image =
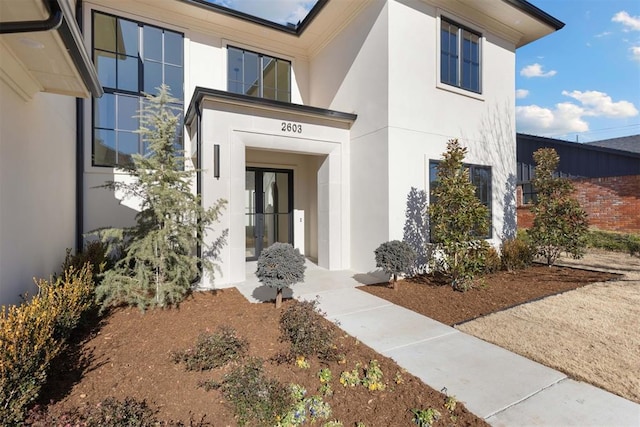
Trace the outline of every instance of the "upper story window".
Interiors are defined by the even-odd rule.
[[[492,223],[492,197],[491,188],[492,176],[491,167],[471,164],[464,164],[463,167],[469,169],[469,178],[476,188],[476,196],[485,207],[487,207],[488,215],[489,230],[487,235],[480,237],[487,238],[491,238],[493,226]],[[440,161],[430,159],[429,167],[430,202],[434,203],[436,200],[433,194],[433,190],[437,184],[438,165]]]
[[[478,93],[481,93],[481,78],[480,45],[481,35],[447,19],[441,17],[441,34],[440,41],[441,47],[440,76],[441,82],[447,84]]]
[[[291,102],[291,62],[242,49],[228,46],[228,64],[227,71],[229,92],[286,102]]]
[[[93,105],[93,166],[117,166],[131,163],[131,155],[135,153],[144,154],[147,149],[136,131],[139,127],[138,113],[141,108],[145,93],[155,94],[159,86],[164,83],[169,86],[173,96],[179,100],[176,107],[183,110],[183,35],[176,32],[95,11],[93,15],[93,59],[105,94],[99,99],[95,99]],[[175,138],[177,143],[181,143],[181,125]]]

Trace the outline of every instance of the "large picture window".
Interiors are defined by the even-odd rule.
[[[480,41],[481,35],[449,20],[441,17],[441,31],[440,42],[441,46],[440,71],[440,76],[441,82],[447,84],[465,89],[474,92],[481,93]]]
[[[469,164],[462,165],[469,170],[469,178],[476,188],[476,195],[482,204],[487,207],[489,228],[488,235],[480,237],[487,238],[491,238],[493,226],[492,221],[492,205],[491,184],[492,178],[491,167]],[[437,177],[439,161],[432,159],[429,163],[429,175],[430,201],[434,202],[433,190],[437,184]]]
[[[102,98],[93,100],[93,166],[114,166],[130,164],[132,153],[144,154],[146,149],[136,131],[139,127],[138,113],[141,108],[145,93],[155,94],[159,86],[164,83],[169,86],[173,96],[179,100],[175,106],[181,111],[183,110],[183,35],[172,31],[95,11],[93,15],[93,58],[99,78],[105,92]],[[181,125],[176,136],[176,143],[181,143]]]
[[[228,51],[228,64],[227,71],[229,92],[291,103],[291,63],[285,60],[229,46]]]

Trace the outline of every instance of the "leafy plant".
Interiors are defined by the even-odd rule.
[[[322,368],[318,373],[318,377],[321,384],[319,388],[320,393],[325,396],[329,396],[333,394],[333,391],[331,386],[332,374],[331,370],[328,368]]]
[[[321,358],[326,359],[331,359],[335,358],[334,334],[330,326],[321,316],[317,308],[317,300],[313,301],[300,301],[293,304],[284,311],[280,319],[281,340],[290,342],[290,354],[294,356],[303,356],[308,357],[313,355],[317,355]]]
[[[566,252],[577,258],[581,257],[584,252],[588,227],[587,215],[572,194],[574,190],[572,183],[567,179],[554,175],[560,160],[557,152],[551,148],[542,148],[533,153],[534,160],[536,164],[535,173],[532,183],[537,192],[537,198],[530,210],[535,215],[532,227],[528,231],[530,237],[537,254],[541,256],[549,266],[553,265],[562,252]]]
[[[588,247],[603,249],[611,251],[624,252],[628,252],[631,256],[640,254],[640,235],[604,231],[602,230],[590,230],[586,237],[586,242]]]
[[[503,240],[501,246],[501,260],[503,268],[511,272],[529,267],[533,263],[534,252],[527,238],[526,234],[519,232],[515,238]]]
[[[405,242],[394,240],[382,244],[373,252],[375,253],[376,267],[380,268],[393,279],[393,288],[397,291],[397,278],[398,274],[409,272],[414,265],[416,258],[416,254],[412,248]]]
[[[362,383],[368,390],[373,391],[380,390],[380,391],[384,390],[386,386],[382,380],[383,374],[382,369],[381,369],[377,360],[372,360],[368,365],[364,367],[364,376],[362,380]]]
[[[122,248],[123,256],[112,269],[106,272],[102,282],[96,289],[96,295],[103,308],[123,304],[136,305],[142,309],[152,306],[165,306],[178,303],[191,291],[193,282],[199,277],[201,267],[213,275],[214,261],[226,239],[226,230],[209,246],[204,239],[205,234],[218,219],[226,204],[225,200],[219,200],[206,210],[202,205],[200,197],[192,192],[192,181],[198,171],[185,167],[185,155],[177,150],[179,116],[173,113],[173,105],[177,100],[171,97],[168,87],[162,84],[158,96],[147,96],[140,116],[141,126],[139,131],[144,145],[148,147],[147,155],[132,154],[133,164],[123,168],[133,179],[124,181],[113,181],[106,183],[104,187],[121,192],[125,198],[138,198],[141,202],[141,209],[136,216],[136,225],[128,228],[108,228],[96,231],[110,247],[117,246]],[[198,257],[195,250],[199,244],[204,250],[205,256]]]
[[[354,387],[361,384],[360,373],[359,374],[360,364],[356,362],[356,367],[350,371],[342,371],[339,382],[345,387]]]
[[[20,424],[24,417],[26,409],[37,397],[42,386],[46,380],[51,361],[62,352],[69,336],[80,320],[84,313],[92,307],[93,295],[93,285],[91,267],[87,264],[80,271],[71,267],[57,280],[48,282],[43,280],[37,282],[39,290],[35,296],[19,305],[3,306],[0,312],[0,420],[9,425]]]
[[[238,424],[243,426],[254,420],[258,425],[273,426],[283,420],[290,411],[294,403],[290,390],[275,380],[266,378],[263,372],[263,360],[253,358],[224,376],[222,383],[218,384],[204,383],[205,388],[219,388],[224,396],[231,404],[238,419]]]
[[[61,267],[61,271],[68,271],[72,266],[76,272],[80,270],[88,263],[92,266],[92,279],[96,284],[99,283],[101,275],[107,270],[113,266],[113,263],[107,252],[108,245],[99,240],[94,240],[86,243],[84,249],[77,252],[74,256],[71,249],[66,249],[66,255]]]
[[[441,256],[438,267],[449,279],[454,289],[463,291],[471,287],[473,278],[477,271],[477,260],[473,257],[479,253],[475,250],[481,237],[486,235],[488,231],[488,210],[480,201],[476,195],[475,185],[470,181],[468,168],[464,168],[463,161],[468,150],[460,145],[457,139],[452,139],[447,142],[447,149],[443,155],[443,159],[438,165],[437,182],[431,190],[431,200],[428,210],[431,228],[431,239],[439,251]]]
[[[439,419],[441,415],[440,412],[432,408],[426,409],[412,409],[411,411],[414,415],[413,422],[420,427],[430,427],[433,423]]]
[[[501,270],[502,264],[500,255],[495,249],[494,247],[490,246],[484,252],[484,258],[482,261],[484,265],[484,269],[483,269],[485,273],[494,273]]]
[[[261,252],[260,256],[257,262],[257,268],[256,275],[261,283],[265,285],[276,289],[276,308],[280,308],[282,303],[282,290],[304,280],[305,263],[305,259],[303,255],[289,243],[284,243],[276,242]]]
[[[312,424],[319,420],[328,418],[331,414],[331,406],[323,400],[320,396],[305,397],[307,392],[302,386],[293,383],[290,387],[293,406],[281,421],[277,425],[277,427],[285,427],[302,425],[308,420]]]
[[[172,357],[175,363],[184,363],[187,369],[191,371],[199,371],[208,370],[223,366],[229,362],[241,359],[247,353],[248,341],[239,337],[234,329],[224,326],[219,328],[218,332],[211,334],[200,334],[194,347],[181,351],[173,352]]]

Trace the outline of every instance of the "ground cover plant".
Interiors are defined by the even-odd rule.
[[[589,231],[586,237],[586,245],[591,248],[602,249],[610,251],[623,252],[629,253],[632,256],[640,256],[640,234],[621,233],[594,229]]]
[[[91,334],[82,344],[81,353],[88,362],[75,367],[82,373],[78,376],[70,365],[46,386],[40,401],[50,416],[101,402],[105,398],[114,397],[121,401],[126,397],[145,402],[159,421],[172,420],[188,425],[188,420],[205,421],[211,425],[235,425],[238,421],[237,414],[221,388],[206,391],[202,382],[222,383],[227,376],[254,358],[262,359],[261,374],[266,381],[274,380],[286,387],[287,395],[292,396],[290,385],[296,384],[306,391],[296,402],[300,413],[304,410],[308,426],[313,413],[320,413],[330,407],[332,413],[326,418],[320,419],[313,425],[335,425],[353,426],[359,422],[366,426],[409,425],[413,422],[412,408],[433,408],[444,414],[448,413],[445,395],[430,388],[415,377],[405,372],[392,361],[376,353],[324,319],[319,319],[331,332],[336,352],[345,357],[326,360],[312,353],[305,358],[308,368],[298,366],[295,360],[279,357],[283,351],[288,351],[287,342],[281,341],[280,323],[283,313],[299,304],[294,300],[283,301],[283,310],[273,310],[272,304],[250,304],[236,289],[194,294],[183,302],[178,309],[153,310],[142,313],[134,307],[114,309],[102,321],[102,326]],[[201,333],[214,332],[221,326],[232,328],[237,336],[248,341],[246,357],[206,371],[191,371],[173,361],[172,353],[193,347]],[[471,414],[460,404],[455,408],[456,424],[447,418],[433,425],[487,425]],[[341,373],[355,368],[358,363],[359,378],[369,378],[368,386],[345,387],[340,382]],[[79,380],[65,386],[63,380],[69,376],[76,376]],[[384,390],[378,389],[376,381],[385,385]],[[246,425],[258,425],[254,420]],[[53,396],[56,401],[48,403]]]

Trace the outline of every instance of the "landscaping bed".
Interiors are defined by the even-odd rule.
[[[94,405],[108,397],[145,399],[151,407],[157,409],[158,419],[179,421],[204,420],[214,426],[237,425],[233,410],[219,390],[206,391],[199,383],[210,380],[220,381],[239,361],[208,371],[187,371],[184,365],[173,362],[172,353],[193,347],[200,333],[216,331],[222,325],[232,327],[239,336],[248,340],[248,355],[264,358],[265,375],[286,385],[296,383],[306,387],[308,396],[316,394],[319,387],[318,370],[328,367],[332,373],[331,387],[334,394],[323,398],[333,408],[329,420],[339,420],[346,426],[355,426],[359,421],[368,426],[411,425],[413,417],[412,409],[425,410],[433,407],[443,415],[435,425],[487,425],[484,421],[467,411],[460,402],[452,413],[445,406],[446,395],[432,389],[410,374],[401,370],[393,361],[378,354],[324,319],[335,330],[337,350],[345,358],[337,361],[323,361],[314,356],[308,359],[309,369],[298,368],[295,360],[276,361],[278,355],[288,351],[288,344],[280,341],[279,319],[283,311],[298,301],[286,300],[281,310],[276,310],[272,303],[250,304],[235,288],[220,291],[195,294],[175,309],[153,310],[142,313],[136,308],[117,309],[110,314],[62,359],[62,363],[57,365],[41,397],[41,402],[52,400],[47,409],[50,414],[59,414],[77,406]],[[354,370],[358,362],[362,367],[377,359],[383,374],[384,390],[370,390],[361,384],[345,388],[340,382],[341,372]]]
[[[620,275],[563,267],[551,267],[535,265],[526,269],[513,272],[502,271],[486,275],[478,279],[477,286],[466,292],[455,291],[444,279],[428,275],[424,275],[399,281],[397,290],[393,289],[386,283],[358,287],[359,289],[449,325],[454,325],[521,304],[581,287],[591,283],[618,279]]]

